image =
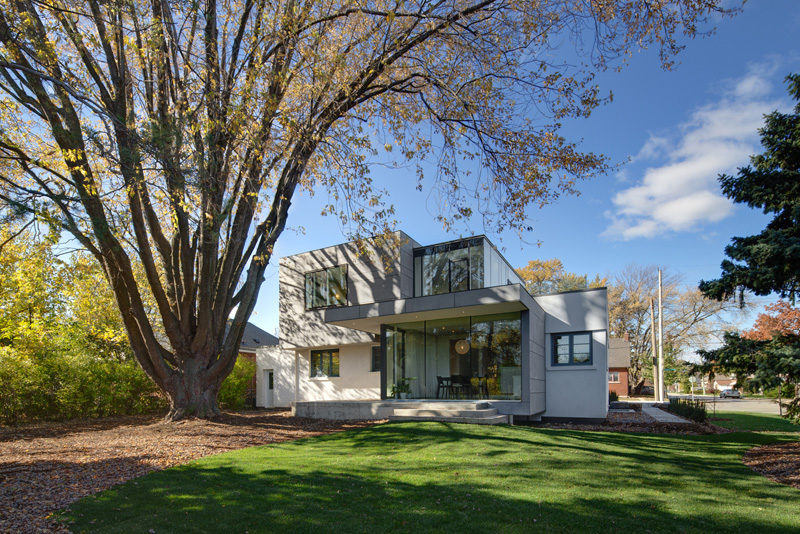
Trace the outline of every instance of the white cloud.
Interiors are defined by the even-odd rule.
[[[746,76],[730,83],[719,100],[695,110],[687,121],[677,127],[677,135],[672,137],[651,135],[632,161],[638,164],[650,163],[637,181],[629,168],[626,181],[636,184],[616,193],[612,199],[614,209],[606,214],[611,221],[603,235],[620,239],[651,238],[665,233],[699,230],[704,224],[720,221],[732,213],[733,205],[719,190],[717,176],[722,173],[735,173],[737,168],[748,163],[749,155],[758,152],[758,130],[763,124],[763,115],[779,107],[781,102],[768,97],[773,90],[774,66],[752,66]]]

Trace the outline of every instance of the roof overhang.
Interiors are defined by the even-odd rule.
[[[514,284],[459,292],[403,299],[338,308],[327,309],[324,313],[324,319],[326,323],[376,334],[380,333],[380,324],[410,322],[441,319],[475,315],[498,314],[529,309],[533,299],[520,284]]]

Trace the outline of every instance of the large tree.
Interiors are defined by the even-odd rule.
[[[665,2],[572,0],[328,1],[202,0],[0,0],[0,199],[15,210],[61,226],[99,261],[114,292],[134,354],[146,372],[171,398],[170,418],[217,415],[217,391],[233,367],[242,334],[296,191],[329,191],[332,212],[356,235],[384,231],[393,214],[367,173],[378,146],[417,163],[419,172],[410,184],[437,190],[441,201],[440,220],[447,226],[462,218],[482,217],[499,229],[525,229],[525,209],[574,190],[576,181],[606,169],[604,157],[581,152],[559,133],[562,119],[586,116],[604,100],[593,83],[593,75],[637,47],[656,45],[667,67],[684,36],[692,36],[720,11],[721,0],[674,0]],[[133,276],[132,263],[140,262],[147,277],[144,287]],[[152,293],[157,318],[147,315],[143,293]],[[434,170],[430,182],[421,170]]]
[[[796,101],[793,113],[773,112],[765,116],[765,125],[759,131],[764,152],[751,157],[751,165],[741,168],[736,176],[720,175],[719,180],[723,193],[735,202],[758,209],[774,217],[760,234],[743,237],[734,237],[725,249],[726,259],[721,263],[722,273],[719,279],[700,282],[700,288],[707,296],[718,299],[726,299],[737,295],[741,301],[746,289],[758,295],[767,295],[775,292],[794,301],[800,286],[800,73],[787,76],[790,96]]]

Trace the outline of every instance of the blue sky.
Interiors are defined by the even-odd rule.
[[[658,264],[683,275],[687,284],[718,276],[724,248],[732,236],[757,233],[769,218],[742,206],[734,206],[720,194],[716,178],[721,171],[731,173],[748,161],[748,156],[760,151],[756,129],[762,125],[762,115],[776,109],[790,109],[783,79],[788,73],[800,70],[800,3],[796,0],[764,0],[747,3],[741,15],[721,21],[714,35],[689,42],[672,72],[661,70],[654,50],[636,55],[622,72],[605,72],[597,78],[603,92],[613,91],[614,101],[598,109],[590,118],[568,123],[564,131],[573,140],[582,139],[581,148],[606,154],[615,162],[626,162],[618,172],[595,178],[580,185],[581,196],[563,197],[545,209],[531,208],[529,214],[535,228],[525,241],[541,241],[540,247],[519,240],[515,235],[488,234],[513,266],[521,266],[531,259],[560,258],[570,272],[611,275],[631,263]],[[345,241],[342,231],[332,218],[319,216],[323,198],[295,198],[289,218],[289,227],[304,227],[304,234],[289,229],[280,237],[251,322],[275,334],[278,323],[277,258]],[[446,232],[434,219],[427,193],[413,191],[413,181],[385,174],[381,181],[399,184],[390,188],[390,201],[396,205],[399,227],[424,245],[458,237]],[[471,229],[461,228],[455,233],[469,234]]]

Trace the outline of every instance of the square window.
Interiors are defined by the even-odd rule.
[[[552,366],[580,365],[591,365],[593,361],[591,337],[591,333],[587,332],[580,333],[560,334],[552,334]]]
[[[330,349],[328,350],[311,350],[310,375],[312,378],[339,377],[339,349]]]
[[[305,274],[305,306],[306,310],[331,306],[342,306],[347,304],[347,265],[342,265],[308,273]]]

